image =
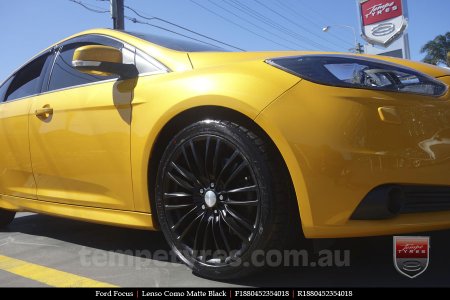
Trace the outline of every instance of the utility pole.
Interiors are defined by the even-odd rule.
[[[113,28],[115,29],[122,30],[126,29],[124,27],[124,0],[110,0],[110,8],[111,16],[113,20]]]
[[[364,48],[362,44],[358,42],[356,45],[355,52],[355,53],[360,54],[364,53]]]

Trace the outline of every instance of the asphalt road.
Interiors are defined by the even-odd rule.
[[[80,275],[85,280],[126,287],[216,287],[249,286],[322,287],[331,286],[335,287],[378,286],[443,286],[450,287],[450,231],[444,231],[419,234],[431,237],[431,257],[428,269],[421,275],[414,279],[405,278],[394,269],[392,255],[392,237],[357,238],[336,240],[331,244],[323,240],[318,246],[334,250],[350,250],[350,266],[342,267],[291,267],[266,270],[247,278],[229,282],[210,281],[193,275],[187,267],[165,255],[169,250],[161,233],[119,228],[87,223],[28,213],[19,213],[14,221],[6,230],[0,231],[0,256],[8,261],[0,263],[0,287],[35,287],[53,285],[54,281],[46,281],[45,274],[58,274],[51,277],[71,278]],[[20,272],[11,271],[17,264],[21,264]],[[150,259],[148,253],[153,255]]]

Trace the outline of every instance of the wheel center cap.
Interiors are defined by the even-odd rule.
[[[207,207],[211,208],[215,206],[217,200],[215,192],[214,192],[210,190],[205,193],[204,200]]]

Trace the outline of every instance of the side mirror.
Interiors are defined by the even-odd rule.
[[[113,47],[98,45],[90,45],[77,48],[74,53],[72,62],[72,66],[79,71],[88,74],[100,76],[105,76],[118,75],[124,79],[136,77],[138,74],[136,67],[132,64],[123,64],[123,58],[122,53],[120,50]]]

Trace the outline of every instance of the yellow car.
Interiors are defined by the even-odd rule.
[[[277,249],[301,232],[307,238],[359,237],[450,228],[450,70],[401,59],[333,53],[301,52],[227,52],[207,45],[143,34],[101,29],[79,33],[49,47],[16,71],[0,86],[0,225],[11,223],[16,211],[29,211],[100,223],[141,229],[162,230],[173,251],[199,275],[219,279],[242,276],[257,268],[252,263],[253,252]]]

